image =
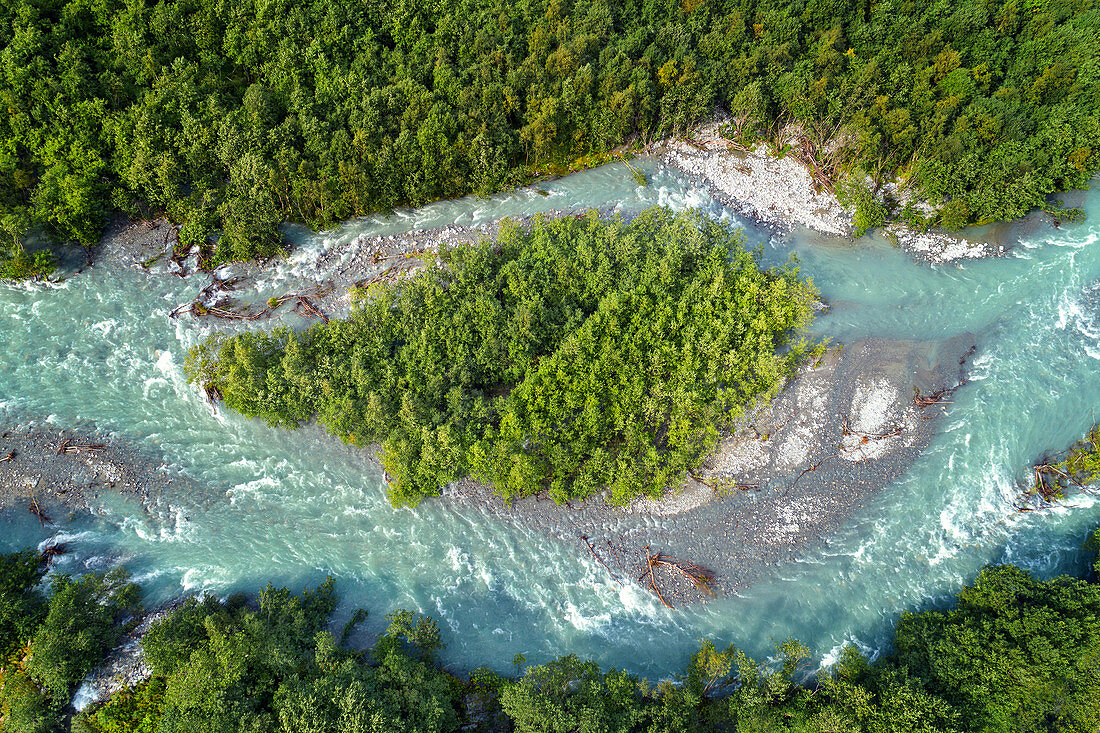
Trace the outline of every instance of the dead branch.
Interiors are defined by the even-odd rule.
[[[47,523],[53,523],[50,518],[37,502],[36,498],[32,495],[31,503],[28,510],[39,519],[41,525],[43,526]]]
[[[651,588],[652,588],[657,596],[666,607],[673,610],[673,606],[667,602],[658,587],[656,581],[655,575],[652,571],[654,564],[650,551],[650,547],[648,544],[645,548],[647,556],[647,564],[650,569],[649,575]]]
[[[826,456],[814,464],[805,469],[794,479],[781,496],[781,498],[785,498],[789,492],[798,482],[806,474],[817,470],[826,460],[839,456],[839,451],[838,453],[830,454]]]
[[[15,451],[10,451],[7,455],[0,459],[0,463],[12,461],[16,455]]]
[[[102,444],[73,444],[67,439],[57,448],[57,454],[71,454],[87,452],[93,452],[105,450],[106,446]]]
[[[178,306],[169,313],[168,317],[173,319],[184,313],[193,313],[195,302],[183,304]]]
[[[586,535],[581,535],[580,537],[585,544],[589,551],[599,564],[604,567],[615,581],[622,587],[623,583],[598,555],[595,551],[593,546]]]
[[[606,540],[606,544],[611,552],[620,568],[621,570],[624,566],[622,559],[617,550],[610,540]]]

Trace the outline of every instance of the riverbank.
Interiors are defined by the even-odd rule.
[[[866,340],[827,353],[818,363],[803,370],[772,403],[746,418],[746,424],[725,438],[701,472],[660,501],[638,500],[626,512],[595,500],[573,508],[531,499],[506,507],[489,488],[465,482],[447,488],[443,502],[473,503],[503,521],[537,529],[622,582],[647,584],[652,555],[665,554],[715,572],[710,588],[698,587],[676,564],[657,564],[653,577],[671,605],[706,600],[710,595],[734,595],[821,541],[907,468],[931,438],[936,409],[918,409],[912,402],[914,387],[929,394],[958,384],[958,360],[974,343],[953,344],[945,357],[932,343]],[[302,325],[318,318],[346,317],[355,289],[408,277],[445,248],[462,246],[496,234],[500,219],[471,226],[453,225],[386,235],[336,236],[318,246],[297,248],[282,260],[227,264],[208,274],[197,269],[197,253],[176,254],[175,227],[164,221],[138,223],[114,222],[102,244],[96,267],[127,267],[157,277],[179,277],[195,282],[196,298],[173,309],[169,318],[202,327],[233,330],[278,322]],[[784,189],[760,185],[759,211],[773,211],[775,227],[783,218],[818,207],[801,225],[845,231],[844,213],[814,191],[805,168],[791,160],[761,162],[760,171],[781,181],[802,175],[805,179]],[[787,209],[762,205],[787,189],[794,192]],[[546,218],[578,215],[569,209],[543,213]],[[722,160],[721,145],[712,137],[713,160]]]
[[[697,128],[689,135],[664,141],[654,148],[663,162],[680,170],[706,189],[726,206],[779,232],[787,232],[800,228],[835,237],[849,238],[853,236],[853,212],[842,204],[832,192],[820,186],[807,167],[792,155],[776,156],[761,142],[749,151],[739,149],[719,133],[724,120],[720,118]],[[971,230],[966,234],[933,230],[921,232],[910,229],[902,222],[892,222],[882,230],[914,259],[930,263],[940,263],[993,256],[1003,253],[1006,248],[1003,240],[993,229],[988,239]]]

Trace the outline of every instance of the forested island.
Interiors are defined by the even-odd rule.
[[[892,651],[871,661],[850,646],[832,669],[811,674],[809,649],[792,639],[778,644],[775,659],[762,665],[736,649],[704,641],[679,676],[656,684],[570,656],[529,668],[517,654],[514,675],[503,676],[484,667],[462,677],[439,667],[442,634],[431,618],[406,611],[395,611],[370,650],[345,647],[346,637],[368,614],[358,610],[338,634],[329,629],[337,598],[332,580],[299,595],[269,586],[256,597],[191,598],[155,620],[140,641],[146,671],[140,681],[75,714],[67,705],[80,683],[141,616],[141,592],[121,570],[51,577],[49,598],[40,591],[47,558],[29,550],[0,557],[0,727],[12,733],[126,733],[266,731],[293,733],[450,733],[456,731],[539,733],[702,733],[710,731],[840,733],[903,731],[918,733],[1094,731],[1100,723],[1100,586],[1094,581],[1100,562],[1093,563],[1092,582],[1066,577],[1042,581],[1011,565],[986,568],[949,608],[904,614],[896,624]],[[1100,533],[1087,543],[1091,553],[1100,548]]]
[[[1011,0],[976,3],[686,1],[624,2],[538,0],[516,3],[476,0],[432,5],[413,0],[367,4],[193,0],[13,0],[0,9],[0,96],[0,218],[5,276],[20,277],[48,272],[52,258],[22,244],[28,233],[88,246],[95,245],[111,211],[143,218],[161,211],[182,224],[180,245],[204,247],[208,263],[270,255],[282,247],[281,222],[296,221],[319,227],[379,210],[501,188],[605,159],[620,146],[685,131],[723,106],[734,116],[727,134],[743,143],[770,139],[777,152],[798,155],[854,205],[861,229],[899,215],[919,227],[1012,219],[1048,202],[1051,193],[1084,185],[1100,165],[1097,10],[1094,3],[1069,0],[1030,5]],[[879,187],[895,178],[907,194],[899,198]]]
[[[800,333],[809,321],[815,292],[792,268],[763,271],[736,232],[706,217],[651,209],[628,223],[603,221],[595,215],[535,222],[528,232],[513,222],[493,241],[437,252],[438,263],[394,284],[379,282],[359,291],[349,319],[316,324],[307,330],[215,336],[191,352],[190,379],[237,411],[291,428],[314,418],[343,440],[365,446],[380,442],[394,504],[415,504],[470,473],[508,499],[545,493],[559,502],[584,499],[603,491],[609,503],[621,505],[642,494],[657,497],[695,468],[748,405],[773,395],[811,349]]]

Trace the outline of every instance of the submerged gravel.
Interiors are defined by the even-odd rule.
[[[177,473],[165,462],[107,434],[92,429],[80,430],[61,429],[43,422],[22,422],[0,426],[0,458],[12,457],[0,463],[0,511],[29,511],[33,500],[48,519],[44,519],[46,525],[61,520],[72,512],[87,512],[94,509],[103,493],[110,491],[133,496],[143,501],[170,489],[177,491],[185,487],[189,480]]]

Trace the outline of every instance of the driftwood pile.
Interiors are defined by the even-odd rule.
[[[1063,492],[1070,487],[1085,494],[1095,495],[1100,491],[1090,476],[1075,475],[1075,465],[1082,456],[1081,452],[1071,459],[1075,447],[1058,454],[1045,454],[1031,469],[1031,484],[1021,488],[1014,508],[1019,512],[1027,512],[1049,510],[1065,497]],[[1036,503],[1035,496],[1042,500]]]
[[[840,156],[837,149],[830,151],[816,144],[809,135],[803,133],[798,136],[789,153],[803,164],[810,173],[818,192],[833,190],[833,182],[839,170]],[[839,130],[839,124],[831,132],[826,134],[825,140],[833,140]]]
[[[1045,456],[1041,461],[1032,467],[1033,484],[1029,489],[1025,489],[1024,494],[1038,495],[1046,505],[1038,507],[1017,501],[1016,507],[1017,511],[1022,512],[1034,511],[1038,508],[1048,509],[1064,498],[1062,489],[1071,484],[1075,489],[1086,493],[1093,494],[1097,493],[1097,488],[1081,480],[1072,474],[1072,465],[1069,472],[1059,467],[1050,456]]]
[[[639,578],[639,582],[648,577],[651,588],[664,605],[669,608],[674,608],[664,597],[657,583],[654,568],[666,567],[678,572],[690,580],[696,588],[714,598],[715,594],[711,586],[715,578],[713,572],[701,566],[663,554],[651,554],[649,545],[645,547],[648,568],[643,575]]]
[[[294,302],[293,312],[307,319],[316,319],[328,323],[328,317],[316,304],[313,299],[322,297],[330,291],[330,286],[320,287],[309,293],[291,293],[271,298],[266,305],[242,303],[227,295],[220,297],[216,294],[230,291],[240,282],[240,278],[227,278],[223,280],[214,277],[211,283],[204,288],[194,300],[189,303],[182,304],[169,313],[170,319],[185,314],[190,314],[196,317],[210,317],[225,320],[253,321],[272,317],[280,306],[288,302]]]
[[[653,553],[650,546],[643,547],[645,558],[641,565],[646,569],[637,579],[638,583],[650,589],[667,608],[675,608],[667,599],[665,590],[661,586],[663,581],[659,579],[655,571],[664,569],[670,571],[674,577],[681,577],[688,580],[696,590],[709,597],[715,597],[713,586],[716,577],[713,571],[697,564],[662,553]],[[599,565],[604,568],[619,586],[624,586],[623,577],[616,573],[596,551],[596,547],[587,535],[579,536],[589,552]],[[606,545],[619,567],[629,572],[629,568],[633,563],[625,563],[621,554],[611,541],[607,540]]]
[[[47,565],[56,557],[64,554],[68,552],[67,545],[54,541],[44,546],[40,553],[40,561],[43,565]]]
[[[1043,461],[1033,466],[1034,486],[1034,491],[1045,501],[1049,503],[1055,502],[1062,497],[1061,491],[1057,484],[1057,479],[1061,478],[1070,482],[1079,488],[1084,489],[1084,484],[1071,475],[1063,471],[1047,461]],[[1047,477],[1054,477],[1053,480]]]
[[[329,320],[327,315],[320,310],[310,299],[304,296],[295,296],[296,303],[294,307],[294,312],[306,318],[315,319],[319,320],[325,323]]]

